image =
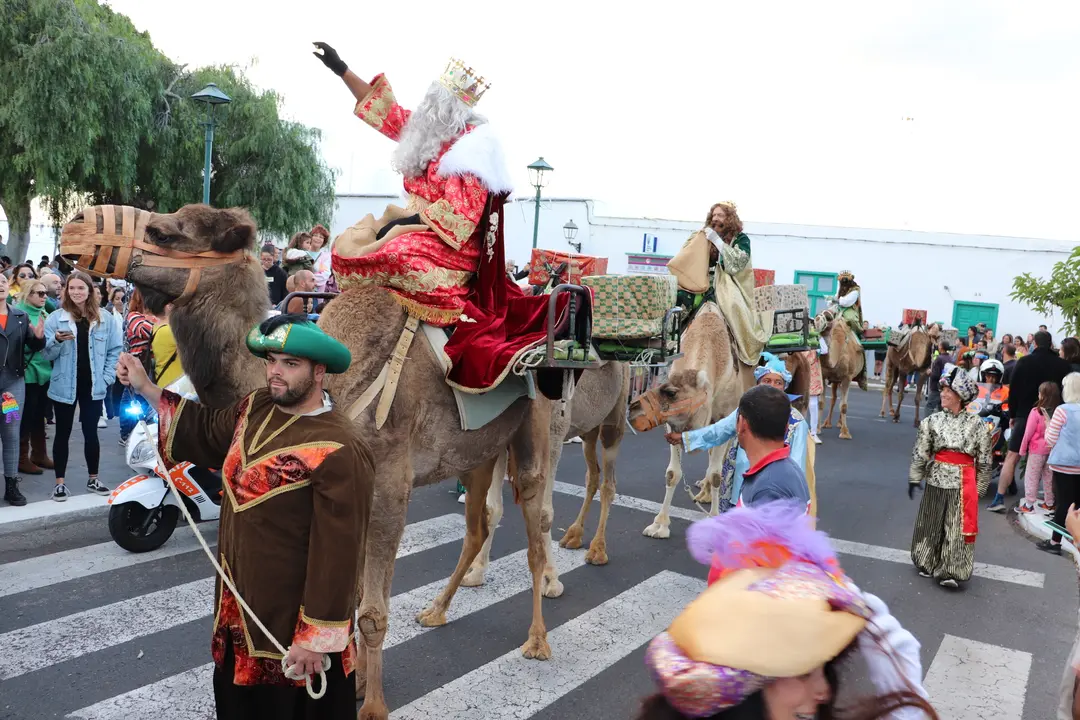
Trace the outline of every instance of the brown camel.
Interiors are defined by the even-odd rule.
[[[885,417],[887,407],[895,423],[899,423],[901,409],[906,389],[906,379],[911,373],[916,373],[915,421],[913,426],[918,427],[924,387],[928,379],[932,358],[933,347],[940,333],[936,324],[928,331],[920,327],[913,329],[908,339],[906,349],[903,353],[897,347],[889,346],[886,356],[884,387],[882,391],[882,405],[879,417]],[[898,397],[895,409],[892,408],[892,392],[899,379]]]
[[[781,356],[787,370],[792,378],[787,390],[790,394],[799,396],[791,405],[805,417],[808,417],[809,403],[809,391],[811,379],[810,374],[810,365],[804,354],[800,353],[786,353]]]
[[[625,417],[630,377],[629,368],[625,363],[609,362],[600,367],[582,372],[569,404],[570,411],[566,413],[566,403],[541,399],[535,402],[549,405],[551,414],[548,475],[544,490],[544,517],[553,517],[553,494],[556,471],[561,457],[564,439],[582,437],[587,468],[586,491],[581,509],[576,520],[567,530],[560,542],[563,548],[576,549],[581,548],[584,524],[591,504],[599,488],[601,503],[599,524],[586,556],[587,564],[604,565],[608,560],[606,549],[606,526],[610,507],[616,492],[615,462],[625,430]],[[505,454],[496,467],[487,500],[489,535],[462,583],[467,586],[483,585],[494,534],[503,513],[503,482],[506,467]],[[544,572],[543,594],[548,598],[558,597],[564,591],[550,554]],[[601,469],[596,450],[597,439],[602,445],[603,481],[601,486]],[[550,547],[550,521],[544,535],[544,542]]]
[[[528,562],[533,579],[532,620],[522,652],[526,658],[546,659],[552,656],[541,611],[543,570],[548,561],[544,533],[550,531],[550,517],[543,518],[543,490],[547,474],[550,407],[522,398],[483,429],[462,432],[455,398],[443,378],[443,368],[427,342],[416,341],[409,348],[396,395],[384,427],[375,431],[375,402],[354,418],[379,468],[365,546],[360,555],[359,629],[364,641],[357,672],[357,693],[365,698],[358,717],[362,720],[387,720],[388,712],[382,686],[382,648],[387,627],[391,580],[411,489],[457,476],[467,488],[466,535],[459,561],[445,589],[416,619],[425,626],[445,625],[447,609],[465,574],[486,539],[489,530],[484,505],[498,456],[508,447],[528,537]],[[71,258],[84,254],[88,243],[107,250],[93,253],[95,275],[126,276],[141,290],[151,311],[159,314],[168,302],[175,303],[170,319],[184,367],[203,401],[216,406],[228,405],[266,382],[261,364],[245,350],[246,332],[265,318],[269,307],[264,274],[255,257],[256,227],[247,211],[190,204],[171,214],[156,214],[110,206],[87,208],[66,226],[60,252]],[[327,388],[339,407],[349,408],[376,379],[398,341],[407,320],[404,310],[381,288],[368,286],[345,291],[325,308],[318,325],[351,348],[353,362],[346,373],[332,377]]]
[[[752,368],[742,365],[735,356],[728,327],[716,303],[706,302],[697,312],[682,336],[683,356],[673,361],[667,381],[638,397],[630,404],[629,419],[635,430],[648,430],[666,423],[670,432],[682,432],[707,426],[733,412],[743,392],[753,384]],[[666,490],[662,508],[642,534],[661,539],[670,537],[670,506],[676,487],[683,479],[681,460],[682,447],[671,445],[669,464],[665,474]],[[719,507],[719,489],[722,479],[722,467],[726,446],[709,449],[709,464],[698,498],[698,502],[711,501],[711,514],[717,514]]]
[[[847,423],[848,397],[851,383],[865,367],[865,352],[848,323],[839,317],[829,321],[823,332],[827,338],[828,352],[822,359],[821,365],[823,381],[826,387],[831,386],[832,396],[828,414],[822,428],[831,428],[833,413],[837,400],[838,391],[841,398],[839,418],[841,439],[852,439]]]

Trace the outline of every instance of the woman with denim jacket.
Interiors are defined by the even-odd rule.
[[[56,478],[53,499],[61,502],[68,498],[65,480],[69,441],[77,405],[84,438],[84,451],[89,477],[86,490],[106,496],[111,491],[98,481],[100,450],[97,427],[108,386],[115,382],[117,362],[123,345],[120,323],[109,313],[105,312],[93,301],[92,280],[84,273],[76,271],[69,275],[61,308],[49,316],[45,324],[45,358],[54,363],[48,395],[53,401],[56,420],[56,431],[53,450]]]

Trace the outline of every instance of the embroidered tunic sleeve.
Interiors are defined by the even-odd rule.
[[[976,479],[977,491],[979,498],[983,495],[990,484],[992,468],[992,444],[990,428],[980,421],[980,430],[977,434],[977,451],[974,455],[976,470]]]
[[[488,192],[484,186],[475,176],[466,174],[461,176],[451,176],[446,178],[442,197],[430,205],[420,213],[422,221],[446,243],[456,250],[460,250],[466,243],[476,230],[487,202]]]
[[[204,468],[221,468],[229,449],[236,427],[238,415],[250,400],[250,395],[231,407],[216,409],[186,399],[168,390],[163,390],[159,406],[158,442],[163,461],[171,468],[183,460]]]
[[[398,104],[391,87],[384,74],[380,73],[371,82],[371,92],[357,103],[354,109],[355,115],[387,137],[395,141],[399,140],[401,132],[412,113]]]
[[[923,419],[920,423],[912,456],[912,461],[910,466],[909,479],[909,484],[920,484],[928,477],[932,459],[933,448],[932,443],[933,433],[931,427],[932,416]]]
[[[745,233],[740,233],[731,245],[723,244],[720,251],[720,259],[722,267],[727,274],[736,275],[746,268],[750,261],[750,239]]]
[[[357,598],[358,573],[356,551],[363,546],[372,493],[374,471],[371,457],[362,444],[356,441],[345,445],[327,457],[311,475],[311,484],[315,494],[303,599],[293,643],[313,652],[342,652],[348,644]]]

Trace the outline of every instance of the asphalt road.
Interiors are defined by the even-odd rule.
[[[413,493],[406,556],[400,558],[394,575],[390,648],[386,653],[385,686],[394,717],[630,719],[652,685],[642,663],[644,646],[704,585],[705,570],[685,552],[685,519],[673,519],[671,539],[654,541],[641,535],[654,514],[637,501],[661,502],[668,453],[659,433],[627,437],[618,459],[620,504],[613,509],[608,528],[608,566],[583,565],[584,550],[558,554],[565,594],[543,604],[554,656],[548,663],[522,660],[516,648],[526,639],[530,608],[521,516],[507,494],[506,513],[495,539],[486,588],[460,590],[445,627],[422,632],[410,616],[433,596],[457,560],[463,524],[451,481]],[[952,592],[918,576],[906,558],[917,504],[906,497],[906,475],[914,432],[909,419],[899,426],[877,420],[878,394],[852,392],[851,441],[839,441],[836,430],[826,431],[817,459],[820,526],[841,543],[843,566],[860,586],[879,595],[921,642],[924,674],[945,719],[1044,720],[1053,716],[1058,685],[1077,624],[1077,572],[1071,560],[1039,553],[1009,518],[982,512],[975,560],[985,564],[966,587]],[[1,538],[0,554],[0,719],[17,720],[74,717],[101,720],[202,720],[213,716],[207,672],[211,620],[211,567],[186,530],[179,530],[164,548],[149,556],[128,556],[110,543],[104,519]],[[580,486],[584,479],[581,445],[567,445],[557,480]],[[576,514],[581,500],[565,491],[555,493],[556,540]],[[684,459],[690,483],[704,475],[705,456]],[[687,518],[694,504],[680,491],[675,500]],[[591,539],[597,516],[593,509],[585,538]],[[105,453],[119,453],[114,441],[102,443]]]

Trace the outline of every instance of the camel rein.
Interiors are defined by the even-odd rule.
[[[188,269],[188,277],[182,294],[173,302],[173,306],[182,306],[191,300],[198,286],[203,268],[249,261],[250,257],[244,249],[229,252],[213,251],[191,252],[158,246],[145,240],[146,228],[154,213],[127,206],[102,205],[85,209],[82,224],[72,223],[65,227],[61,243],[61,254],[78,256],[74,267],[97,277],[108,276],[126,278],[133,261],[138,258],[145,267]],[[116,232],[116,209],[120,210],[121,230]],[[102,223],[102,231],[97,231],[99,210]]]
[[[313,690],[312,675],[297,676],[294,665],[286,666],[288,651],[266,627],[242,597],[232,581],[224,571],[193,519],[164,462],[157,441],[152,441],[157,465],[163,470],[159,474],[164,477],[187,522],[205,553],[213,565],[222,581],[249,617],[282,655],[282,669],[286,678],[297,681],[304,680],[307,693],[313,699],[318,700],[325,695],[327,684],[325,672],[330,669],[331,663],[329,656],[325,654],[322,655],[321,669],[317,673],[321,681],[319,691]],[[146,431],[145,421],[140,422]],[[148,431],[148,438],[154,440]]]
[[[706,403],[708,399],[704,392],[672,404],[665,410],[661,409],[657,397],[657,392],[651,391],[640,396],[637,400],[641,407],[644,419],[648,422],[648,426],[644,430],[653,429],[665,423],[671,418],[681,414],[693,414],[702,408]]]

